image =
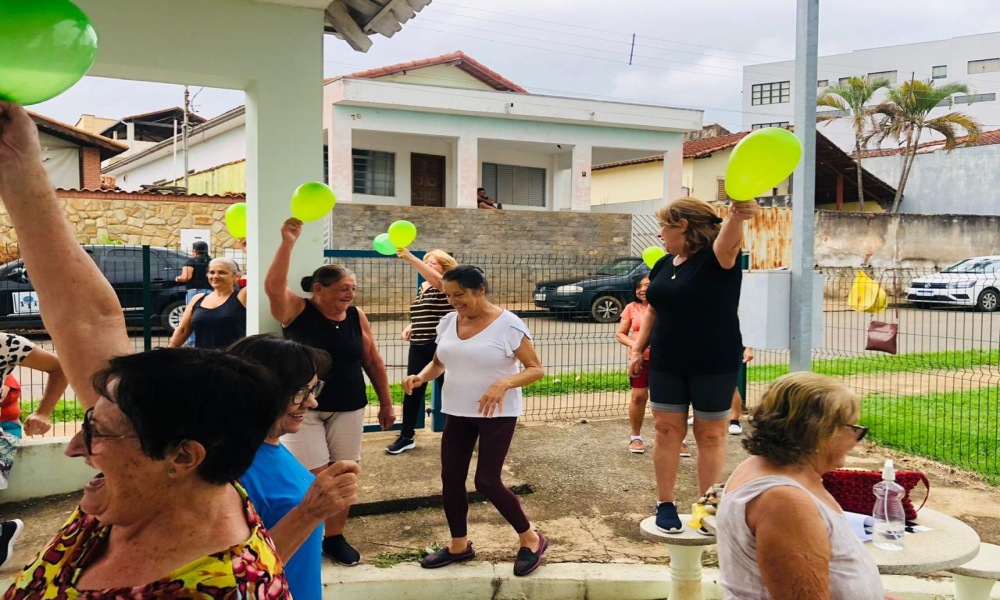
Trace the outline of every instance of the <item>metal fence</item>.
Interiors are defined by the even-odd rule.
[[[862,422],[871,428],[871,438],[882,444],[974,470],[995,481],[1000,480],[1000,318],[962,303],[996,307],[997,290],[989,275],[940,275],[928,270],[866,271],[887,292],[890,309],[878,315],[855,312],[847,302],[857,269],[824,269],[825,291],[822,345],[813,351],[814,371],[841,377],[863,397]],[[546,372],[545,379],[524,389],[525,420],[548,420],[626,415],[628,398],[625,348],[613,338],[620,310],[633,299],[634,283],[647,271],[635,257],[486,255],[455,252],[460,263],[477,265],[486,272],[494,302],[520,315],[529,327]],[[358,276],[359,288],[356,304],[368,313],[378,347],[386,363],[395,404],[402,401],[401,381],[406,373],[407,344],[399,337],[409,320],[409,307],[417,292],[417,274],[408,264],[394,257],[376,257],[369,252],[361,256],[337,256],[324,259],[349,266]],[[136,350],[166,345],[168,337],[162,327],[164,302],[152,302],[148,312],[136,298],[142,298],[143,280],[123,281],[135,275],[135,268],[110,262],[104,269],[131,317]],[[747,373],[746,402],[752,410],[770,381],[788,371],[788,351],[758,349]],[[872,317],[899,324],[897,355],[865,351],[866,332]],[[7,263],[0,272],[0,294],[9,318],[25,318],[24,293]],[[25,414],[33,408],[41,396],[43,375],[26,369],[19,370]],[[154,276],[162,270],[164,281],[180,271],[170,254],[150,262],[150,294],[169,297],[167,281],[158,289]],[[56,416],[55,436],[74,432],[81,414],[70,391]],[[50,348],[44,331],[20,328],[37,343]],[[143,337],[142,315],[150,313],[151,335]],[[367,423],[375,423],[374,393]]]

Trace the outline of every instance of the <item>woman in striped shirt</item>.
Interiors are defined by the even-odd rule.
[[[436,329],[441,318],[453,309],[442,291],[443,286],[442,277],[444,272],[456,266],[458,262],[447,253],[438,249],[427,252],[422,261],[409,252],[406,248],[398,248],[397,256],[410,263],[418,273],[426,279],[410,308],[411,323],[402,331],[401,338],[410,342],[407,370],[407,375],[417,374],[432,361],[436,351]],[[418,415],[424,410],[424,397],[427,384],[414,388],[411,394],[404,395],[402,430],[400,436],[385,449],[390,454],[400,454],[415,447],[415,427]]]

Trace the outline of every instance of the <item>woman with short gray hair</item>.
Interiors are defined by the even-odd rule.
[[[226,257],[212,259],[208,266],[208,281],[213,291],[209,293],[196,295],[188,305],[179,326],[171,337],[169,347],[181,347],[189,336],[194,332],[196,347],[210,349],[221,349],[246,336],[246,313],[247,289],[236,290],[241,270],[233,259]]]

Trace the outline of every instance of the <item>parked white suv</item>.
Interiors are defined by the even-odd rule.
[[[1000,256],[984,256],[966,259],[944,269],[936,274],[915,278],[907,289],[907,299],[919,307],[928,307],[934,305],[974,306],[978,311],[991,312],[997,310],[1000,296]]]

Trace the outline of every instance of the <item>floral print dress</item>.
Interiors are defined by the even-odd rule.
[[[221,552],[206,556],[184,565],[163,579],[142,586],[102,590],[77,590],[75,584],[81,573],[97,554],[112,528],[104,525],[95,518],[85,514],[78,508],[53,540],[42,549],[35,561],[25,567],[3,597],[3,600],[27,600],[166,599],[291,600],[281,563],[273,544],[245,491],[239,484],[234,484],[244,503],[246,519],[252,533],[248,540]]]

